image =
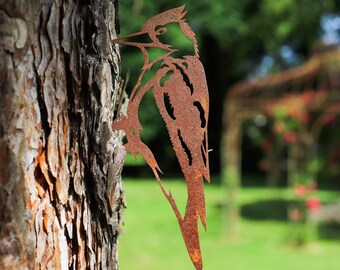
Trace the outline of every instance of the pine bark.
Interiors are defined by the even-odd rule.
[[[114,2],[107,0],[0,0],[0,269],[118,269],[117,254],[118,238],[124,205],[124,196],[121,175],[125,152],[121,144],[121,134],[112,132],[112,122],[123,99],[119,65],[120,58],[117,50],[110,40],[116,37],[117,28],[116,7]]]

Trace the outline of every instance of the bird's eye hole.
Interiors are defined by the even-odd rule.
[[[157,30],[156,33],[158,35],[164,34],[166,31],[167,33],[167,29],[165,28],[161,28]]]

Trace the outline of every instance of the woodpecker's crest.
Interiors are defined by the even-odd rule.
[[[154,16],[145,22],[141,29],[142,32],[147,32],[158,26],[163,26],[167,24],[172,23],[183,21],[184,21],[184,17],[186,13],[184,10],[184,5],[180,7],[166,11]]]
[[[183,6],[161,13],[151,18],[142,26],[141,31],[131,34],[124,36],[126,37],[118,38],[111,41],[118,44],[134,46],[138,47],[142,52],[144,56],[145,60],[144,69],[149,69],[153,63],[164,58],[157,59],[152,63],[149,63],[149,60],[146,48],[150,47],[157,48],[165,50],[169,52],[167,55],[171,55],[173,52],[177,51],[176,48],[172,48],[170,45],[160,42],[159,37],[167,32],[166,25],[174,23],[178,23],[181,29],[183,34],[191,41],[194,51],[196,57],[199,57],[199,54],[197,44],[194,33],[190,27],[186,22],[184,18],[186,11],[184,11],[184,4]],[[143,35],[148,35],[151,40],[151,43],[143,42],[139,42],[133,41],[133,38],[137,37]]]
[[[196,42],[195,36],[191,28],[186,22],[184,18],[187,12],[184,11],[185,5],[171,10],[166,11],[155,16],[151,18],[145,23],[141,29],[141,33],[148,33],[152,40],[157,39],[157,36],[165,33],[166,29],[161,27],[168,24],[173,23],[178,23],[181,28],[183,33],[188,39],[192,41],[194,48],[195,52],[198,56],[197,40]]]
[[[190,257],[197,270],[202,270],[203,266],[198,233],[198,218],[206,229],[206,219],[203,180],[210,181],[209,170],[207,126],[208,122],[209,100],[207,85],[203,66],[199,59],[196,41],[194,34],[184,18],[186,13],[183,6],[155,15],[145,23],[139,32],[112,41],[115,43],[129,45],[138,47],[143,53],[145,60],[141,73],[130,97],[126,115],[112,124],[113,130],[124,130],[128,141],[124,148],[137,157],[138,153],[142,156],[151,168],[160,186],[163,193],[168,200],[176,216]],[[141,141],[140,134],[142,128],[138,115],[140,104],[144,96],[148,91],[152,91],[157,106],[166,126],[177,158],[181,168],[187,185],[188,197],[184,216],[182,216],[171,193],[166,191],[159,176],[161,170],[151,150]],[[176,58],[173,53],[176,49],[160,41],[159,36],[167,32],[166,26],[173,23],[178,23],[183,33],[192,43],[195,54]],[[162,63],[153,78],[142,85],[142,80],[145,74],[157,62]],[[165,54],[150,62],[147,47],[165,49]],[[143,34],[147,34],[151,42],[135,42],[130,39]]]

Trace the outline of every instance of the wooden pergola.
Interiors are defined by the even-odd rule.
[[[241,160],[242,126],[246,120],[253,118],[259,114],[269,116],[266,108],[274,103],[279,99],[289,94],[297,94],[302,93],[307,90],[318,91],[324,91],[326,96],[322,106],[320,109],[319,118],[314,119],[310,129],[305,131],[298,136],[298,142],[287,146],[290,156],[293,161],[288,169],[288,182],[292,183],[297,170],[305,165],[308,160],[316,155],[316,146],[322,125],[320,120],[326,115],[340,113],[340,50],[334,47],[330,50],[322,51],[315,54],[304,64],[300,67],[251,81],[241,81],[230,88],[226,97],[224,104],[222,147],[222,180],[227,190],[226,212],[224,211],[223,215],[227,222],[228,232],[233,236],[238,235],[237,221],[239,215],[239,211],[236,197],[240,186],[241,178]],[[272,169],[269,173],[273,177],[277,176],[276,163],[278,162],[277,157],[273,157],[272,162]]]

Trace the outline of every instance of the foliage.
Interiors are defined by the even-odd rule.
[[[299,94],[295,93],[289,94],[277,99],[269,104],[265,109],[269,120],[262,115],[256,116],[265,118],[265,129],[259,129],[256,125],[257,119],[254,120],[255,124],[251,123],[248,129],[251,132],[248,132],[254,144],[260,147],[265,154],[264,160],[261,161],[260,166],[265,171],[269,169],[268,161],[274,154],[279,155],[284,145],[295,143],[299,141],[304,142],[304,134],[310,132],[315,122],[316,117],[319,113],[318,111],[324,104],[326,92],[320,91],[307,90]],[[321,170],[320,166],[315,170],[316,165],[320,165],[321,165],[320,160],[313,160],[307,169],[313,170],[313,174]]]
[[[211,155],[211,169],[216,172],[219,162],[219,148],[221,124],[222,106],[223,98],[229,86],[240,79],[248,76],[250,72],[256,68],[265,54],[273,55],[276,60],[271,72],[288,67],[283,62],[280,56],[280,49],[285,45],[289,45],[302,59],[308,55],[315,43],[319,39],[320,29],[320,17],[324,14],[340,11],[339,1],[331,0],[316,1],[300,0],[296,1],[288,0],[273,1],[269,0],[200,0],[196,1],[190,0],[161,0],[157,1],[135,0],[125,0],[120,2],[121,36],[138,31],[145,21],[152,16],[168,9],[185,4],[186,6],[188,22],[196,34],[202,60],[206,70],[208,83],[210,90],[211,109],[210,128],[210,147],[216,149]],[[164,135],[158,136],[159,132],[166,132],[160,127],[164,124],[151,104],[153,100],[150,96],[145,98],[148,105],[140,114],[145,124],[142,140],[156,142],[160,145],[168,138]],[[124,73],[131,68],[131,79],[128,87],[130,91],[137,80],[138,73],[143,63],[143,59],[138,50],[125,47],[122,52]],[[177,31],[173,32],[174,39],[177,43],[177,47],[187,48],[187,40]],[[165,155],[166,151],[159,148]]]
[[[279,136],[287,143],[297,142],[297,133],[303,129],[308,129],[308,125],[312,124],[313,114],[317,113],[317,110],[323,105],[326,95],[325,91],[319,91],[307,90],[299,94],[289,94],[283,97],[276,100],[271,104],[267,107],[269,114],[273,119],[273,131]]]
[[[319,198],[315,194],[317,190],[316,181],[309,181],[308,184],[296,184],[294,190],[294,204],[292,204],[289,210],[289,218],[292,222],[291,225],[293,233],[291,235],[291,240],[294,245],[300,246],[304,245],[317,238],[317,233],[315,229],[316,224],[311,220],[311,216],[321,210],[321,203]]]
[[[282,0],[278,1],[264,0],[259,1],[253,0],[242,0],[238,1],[228,0],[222,1],[218,0],[178,1],[161,0],[156,2],[152,1],[128,0],[121,3],[121,22],[123,34],[130,33],[139,30],[139,27],[150,17],[155,14],[180,5],[185,4],[188,11],[188,20],[201,41],[208,35],[212,36],[217,40],[220,47],[226,52],[232,52],[232,57],[237,59],[237,66],[244,60],[270,52],[277,53],[281,46],[285,44],[291,44],[303,50],[310,48],[318,38],[320,19],[321,15],[340,9],[337,2],[333,0],[315,1],[301,0],[297,1],[289,0]]]
[[[292,189],[292,197],[294,202],[289,206],[289,217],[292,223],[294,233],[291,236],[291,240],[297,245],[302,245],[316,238],[315,225],[311,220],[310,216],[321,208],[321,204],[319,198],[314,194],[317,188],[315,178],[319,172],[325,168],[325,164],[321,158],[315,153],[316,149],[315,134],[311,134],[316,124],[320,123],[320,119],[324,122],[322,125],[329,125],[329,118],[324,119],[324,109],[326,94],[324,91],[317,91],[307,90],[299,94],[294,93],[286,95],[274,101],[267,106],[267,114],[272,119],[269,123],[269,134],[261,133],[258,132],[254,138],[254,142],[261,147],[265,154],[265,158],[259,164],[261,169],[267,171],[271,169],[273,156],[279,159],[284,147],[287,147],[289,153],[286,162],[290,166],[289,173],[289,183]]]

